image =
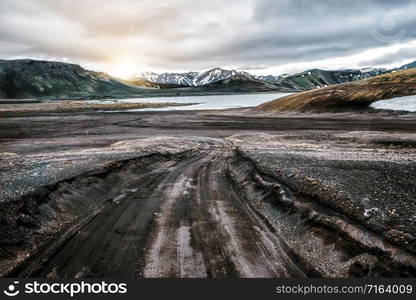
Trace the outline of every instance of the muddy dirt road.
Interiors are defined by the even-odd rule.
[[[201,142],[198,151],[185,158],[171,159],[162,159],[144,164],[130,161],[121,169],[113,170],[116,174],[106,174],[105,182],[96,183],[96,195],[101,190],[113,196],[101,206],[71,225],[71,234],[67,233],[64,239],[53,243],[42,253],[38,253],[39,258],[29,262],[19,275],[26,276],[80,277],[89,276],[201,277],[297,277],[307,275],[292,257],[284,243],[278,237],[250,207],[239,190],[236,190],[228,175],[229,160],[233,152],[232,145],[220,139],[208,139]],[[53,197],[60,202],[74,202],[74,193],[66,194],[69,187],[63,191],[55,193]],[[80,200],[91,192],[91,185],[85,186],[81,185],[76,193]],[[102,186],[113,183],[110,193]],[[116,175],[119,180],[109,180]],[[73,188],[78,183],[71,183]],[[124,177],[128,171],[129,177]]]
[[[194,113],[149,113],[139,114],[117,114],[105,116],[101,114],[19,117],[0,120],[3,140],[0,144],[3,191],[0,203],[0,269],[3,276],[34,277],[289,277],[316,276],[337,277],[360,276],[415,276],[416,268],[413,237],[402,225],[413,226],[415,203],[412,199],[414,184],[410,175],[415,167],[414,145],[416,124],[413,118],[344,118],[280,118]],[[15,192],[26,189],[32,184],[37,192],[21,197]],[[381,172],[386,183],[376,176]]]

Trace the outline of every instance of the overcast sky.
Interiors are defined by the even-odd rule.
[[[32,58],[74,62],[87,67],[121,76],[144,71],[174,71],[203,70],[218,66],[248,71],[259,74],[278,74],[284,72],[293,72],[313,67],[332,69],[371,66],[395,66],[416,60],[416,1],[410,0],[220,0],[119,0],[115,1],[91,0],[0,0],[0,59]]]

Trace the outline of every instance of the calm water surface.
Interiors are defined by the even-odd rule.
[[[111,100],[98,100],[88,101],[91,103],[115,102],[124,103],[157,103],[163,102],[186,103],[201,103],[199,104],[186,106],[174,107],[152,108],[138,109],[122,110],[125,111],[157,111],[180,110],[198,110],[217,109],[238,108],[251,107],[259,105],[265,102],[280,98],[289,95],[289,93],[264,93],[262,94],[249,94],[227,95],[192,96],[155,97],[145,98],[135,98]]]

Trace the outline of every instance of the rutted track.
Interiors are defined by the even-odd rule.
[[[165,158],[146,164],[130,161],[113,170],[95,177],[100,180],[84,178],[90,184],[70,183],[68,188],[61,187],[54,191],[40,210],[42,214],[56,219],[57,212],[64,210],[53,201],[63,204],[85,199],[93,200],[98,203],[88,208],[89,212],[75,219],[63,235],[53,241],[9,274],[15,276],[40,276],[63,277],[98,276],[192,277],[296,277],[308,275],[273,230],[251,209],[249,204],[242,198],[227,173],[233,153],[232,145],[221,139],[207,139],[202,142],[199,150],[183,158]],[[45,216],[43,222],[52,222]],[[71,189],[75,195],[67,193]]]
[[[416,276],[414,229],[414,190],[412,171],[415,167],[415,156],[411,146],[414,141],[415,117],[368,115],[349,117],[260,117],[194,112],[144,112],[135,114],[73,114],[13,118],[1,120],[2,136],[0,159],[2,194],[0,205],[0,276],[34,276],[67,277],[88,276],[207,277],[283,277],[306,276],[342,277],[369,276]],[[225,138],[241,149],[235,149]]]

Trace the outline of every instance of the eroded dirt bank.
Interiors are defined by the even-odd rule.
[[[61,277],[104,276],[187,277],[289,277],[312,276],[339,277],[364,276],[416,276],[416,267],[414,230],[416,210],[413,172],[416,168],[416,121],[411,115],[397,117],[371,116],[316,118],[294,117],[276,118],[247,116],[245,112],[216,113],[212,112],[185,112],[131,114],[46,115],[35,117],[1,119],[1,201],[0,206],[1,238],[0,267],[3,276],[38,276]]]

